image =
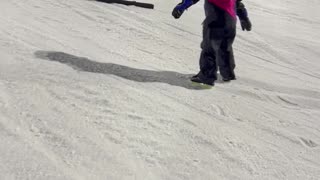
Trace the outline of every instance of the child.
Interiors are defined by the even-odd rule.
[[[214,86],[214,80],[217,80],[217,73],[218,67],[223,80],[226,81],[235,80],[236,78],[234,71],[235,65],[232,46],[236,33],[236,16],[238,15],[243,30],[251,31],[251,23],[248,17],[247,10],[241,0],[205,0],[205,15],[206,17],[203,23],[203,40],[201,44],[202,51],[200,57],[200,72],[191,78],[191,81]],[[200,0],[184,0],[176,6],[173,11],[172,14],[176,19],[180,17],[185,10]]]

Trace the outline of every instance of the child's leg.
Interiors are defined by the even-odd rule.
[[[224,80],[225,79],[235,79],[234,68],[235,68],[235,64],[232,45],[234,41],[236,33],[236,20],[227,14],[226,13],[223,17],[224,25],[223,27],[219,26],[215,26],[215,24],[212,24],[211,37],[211,45],[214,50],[216,55],[216,59],[219,69],[220,73]]]
[[[211,35],[210,29],[207,23],[205,22],[204,21],[203,28],[203,40],[201,44],[202,52],[201,52],[199,64],[200,64],[200,71],[198,75],[201,79],[205,80],[214,81],[217,79],[217,69],[216,56],[214,51],[211,45],[210,39],[210,33]]]
[[[225,33],[219,49],[217,53],[219,54],[217,59],[220,73],[223,78],[231,80],[231,79],[235,79],[235,75],[234,71],[235,67],[235,62],[234,57],[233,50],[232,46],[235,38],[236,33],[236,29],[235,26],[227,26],[224,32],[226,32]]]

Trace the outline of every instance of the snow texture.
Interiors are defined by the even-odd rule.
[[[0,180],[189,180],[269,180],[273,179],[290,180],[316,180],[320,179],[320,40],[320,0],[299,1],[291,0],[245,0],[253,26],[253,32],[242,32],[238,27],[238,34],[234,46],[237,66],[236,73],[239,80],[228,83],[217,82],[215,87],[209,90],[197,89],[189,83],[188,77],[198,72],[198,62],[201,38],[201,24],[204,17],[203,1],[186,11],[178,21],[171,16],[171,10],[179,1],[165,1],[143,0],[156,5],[154,10],[116,4],[109,4],[86,0],[0,0]]]

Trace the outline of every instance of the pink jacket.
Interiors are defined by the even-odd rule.
[[[238,0],[209,0],[207,1],[213,4],[227,12],[233,17],[236,18],[236,10],[235,5],[236,7],[236,1]]]

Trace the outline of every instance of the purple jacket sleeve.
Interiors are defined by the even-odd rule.
[[[236,8],[237,14],[240,20],[241,19],[246,19],[248,18],[248,14],[247,9],[246,9],[244,4],[241,2],[243,0],[237,0],[236,4]]]

